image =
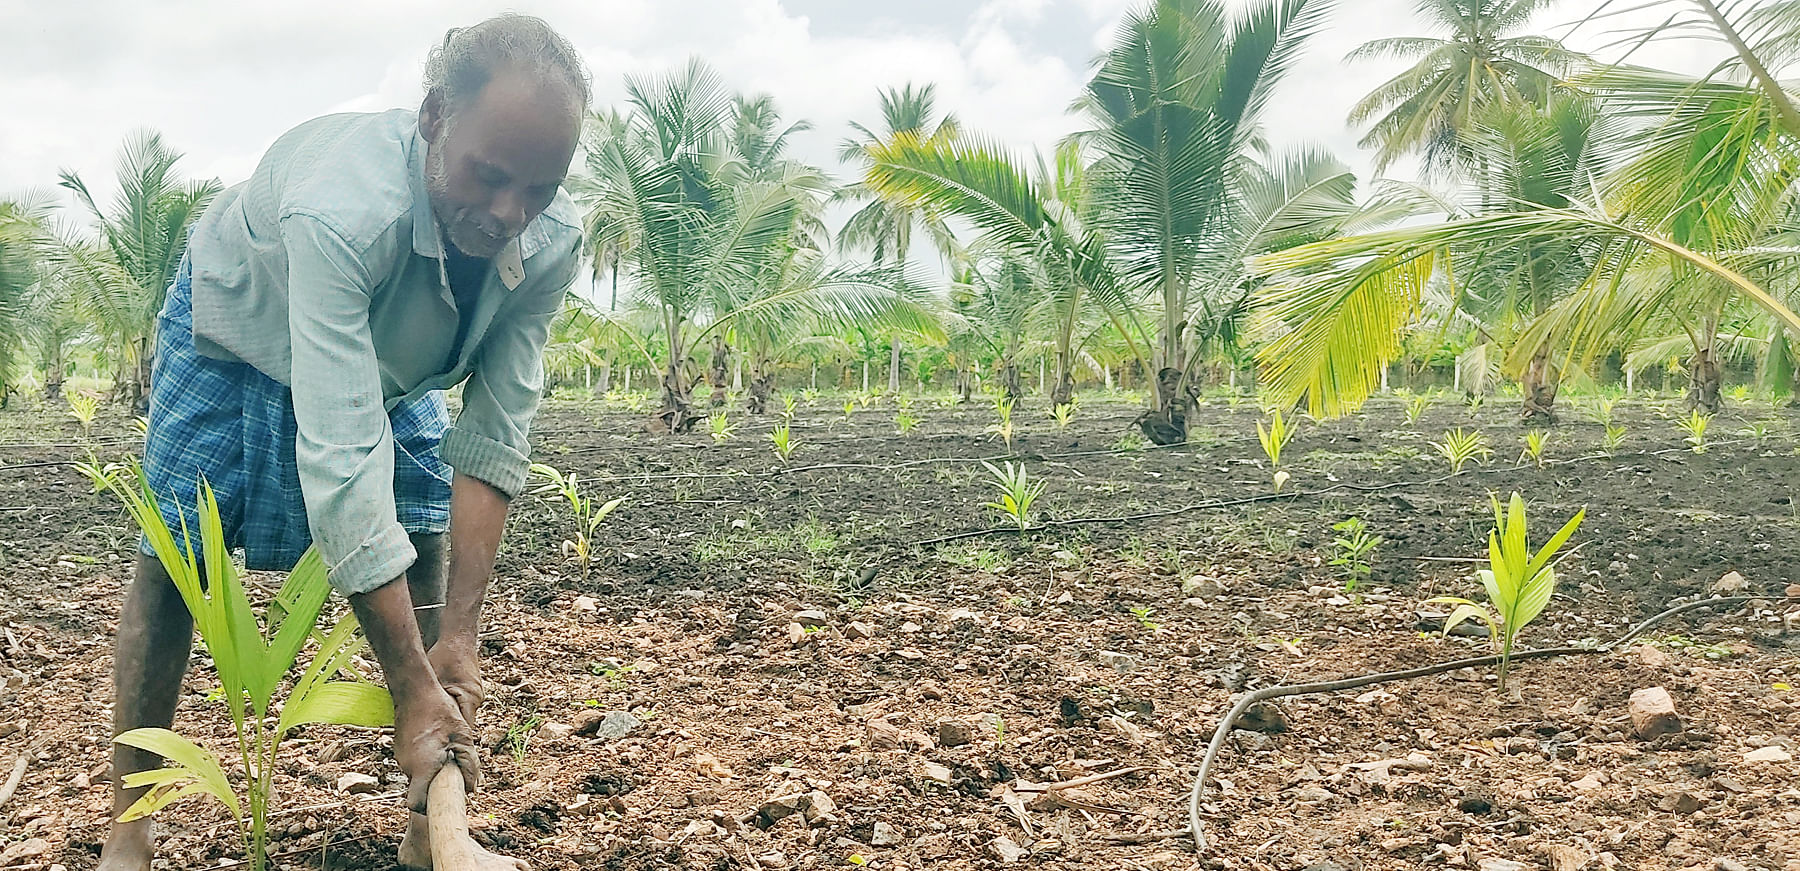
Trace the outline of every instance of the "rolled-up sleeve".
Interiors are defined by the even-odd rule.
[[[512,498],[523,488],[529,465],[529,429],[539,404],[544,381],[543,353],[552,321],[575,274],[575,255],[572,250],[543,280],[519,289],[522,298],[512,299],[484,336],[474,368],[463,389],[463,409],[440,447],[441,458],[457,472],[485,482]]]
[[[292,395],[297,428],[296,461],[313,539],[326,563],[333,588],[346,595],[370,592],[402,575],[417,557],[404,529],[397,520],[393,488],[394,460],[393,435],[384,402],[369,320],[371,280],[364,252],[355,251],[340,235],[315,216],[301,213],[282,218],[281,230],[289,261],[289,319],[292,349]]]

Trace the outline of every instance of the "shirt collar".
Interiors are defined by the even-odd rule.
[[[428,189],[425,180],[425,160],[427,143],[416,131],[409,161],[410,182],[414,192],[413,249],[417,254],[438,260],[441,268],[445,257],[440,228],[430,204]],[[515,289],[524,281],[523,255],[520,238],[513,238],[492,260],[503,285],[510,291]]]

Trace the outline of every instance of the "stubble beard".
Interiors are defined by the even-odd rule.
[[[441,148],[429,148],[426,161],[425,177],[430,205],[437,222],[453,246],[467,256],[486,259],[496,256],[511,240],[491,225],[491,221],[467,208],[456,208],[451,203],[447,170]]]

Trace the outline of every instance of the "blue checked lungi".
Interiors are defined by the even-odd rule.
[[[191,268],[185,255],[157,319],[157,350],[153,366],[144,467],[146,479],[178,541],[184,520],[198,547],[197,499],[200,479],[208,482],[215,494],[228,547],[242,548],[249,570],[288,571],[312,542],[295,456],[297,429],[290,389],[247,364],[204,357],[192,342]],[[438,448],[451,423],[441,390],[398,403],[390,413],[396,455],[393,485],[398,522],[411,534],[444,533],[449,526],[451,468],[439,457]],[[140,551],[155,556],[146,539],[140,540]]]

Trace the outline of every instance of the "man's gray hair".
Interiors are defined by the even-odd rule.
[[[436,93],[443,101],[446,116],[468,106],[498,72],[513,69],[539,82],[559,82],[567,85],[582,111],[586,111],[591,95],[591,82],[573,45],[538,17],[506,13],[466,28],[449,29],[441,45],[432,50],[427,60],[424,84],[427,98]]]

